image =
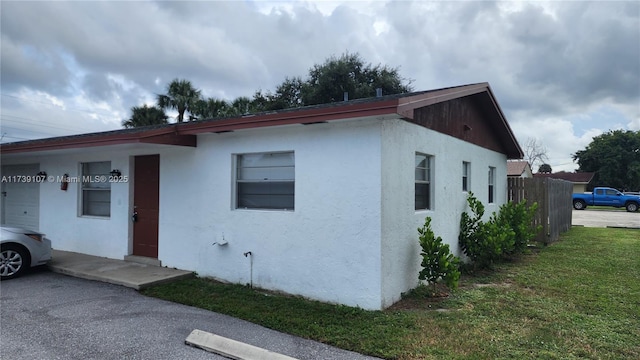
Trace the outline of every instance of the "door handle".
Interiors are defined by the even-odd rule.
[[[135,212],[132,215],[132,220],[134,223],[138,221],[138,215],[137,211],[133,211]]]

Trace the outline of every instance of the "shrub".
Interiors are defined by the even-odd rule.
[[[507,256],[524,252],[530,240],[534,238],[540,228],[532,225],[537,207],[537,203],[528,208],[525,201],[518,203],[510,202],[501,206],[497,215],[495,211],[486,223],[481,220],[484,215],[484,205],[470,192],[467,199],[468,205],[473,215],[463,212],[461,216],[459,240],[459,244],[463,252],[471,261],[475,268],[488,268],[495,262]]]
[[[518,203],[510,202],[501,206],[499,214],[499,221],[507,225],[514,233],[514,244],[510,249],[506,249],[505,254],[519,254],[525,251],[529,243],[536,235],[540,230],[541,226],[534,226],[533,222],[537,209],[537,202],[528,208],[525,200]]]
[[[421,265],[423,269],[419,273],[419,280],[425,280],[432,285],[432,294],[435,294],[437,282],[442,281],[448,288],[456,289],[460,275],[459,266],[459,259],[453,255],[450,251],[449,245],[443,243],[441,237],[436,237],[431,228],[431,218],[427,217],[422,228],[418,228],[419,238],[419,242],[422,249],[421,253],[422,259]]]
[[[512,249],[514,245],[515,234],[504,219],[494,213],[489,221],[485,223],[481,220],[484,215],[484,206],[478,199],[474,197],[473,193],[469,192],[467,202],[474,216],[462,212],[460,224],[459,244],[463,252],[471,261],[474,267],[485,268],[490,267],[493,263],[501,258],[503,253]]]

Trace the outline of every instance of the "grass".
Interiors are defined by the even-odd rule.
[[[640,359],[640,234],[639,230],[587,228],[576,227],[562,236],[559,242],[527,255],[517,261],[500,265],[492,272],[461,278],[461,287],[445,300],[424,299],[419,289],[386,311],[371,311],[322,303],[198,278],[161,285],[144,290],[144,294],[231,315],[274,329],[362,353],[390,359],[509,359],[530,358],[561,359]]]

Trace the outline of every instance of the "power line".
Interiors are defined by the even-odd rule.
[[[51,133],[43,131],[33,130],[22,128],[10,126],[2,126],[0,127],[2,130],[4,134],[8,133],[4,130],[10,129],[14,131],[12,132],[21,132],[30,133],[41,134],[51,136]]]
[[[2,114],[0,117],[0,121],[12,123],[17,124],[23,124],[34,125],[40,127],[46,127],[54,129],[62,130],[67,131],[75,130],[91,132],[96,130],[84,127],[62,127],[49,124],[48,125],[36,120],[19,116],[8,114]],[[12,117],[21,120],[16,120],[5,117]]]
[[[92,109],[84,109],[75,107],[65,106],[65,109],[59,109],[65,111],[72,111],[85,113],[96,114],[101,114],[106,116],[108,115],[112,116],[114,115],[107,112],[101,111],[96,111]],[[56,105],[51,103],[50,103],[28,99],[13,95],[5,94],[0,94],[2,96],[11,98],[22,101],[45,105],[48,107],[60,107]]]
[[[7,135],[5,132],[0,139],[1,142],[4,138],[8,138],[20,140],[31,140],[34,138],[26,138],[14,136]]]

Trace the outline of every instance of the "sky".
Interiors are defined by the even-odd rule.
[[[408,80],[415,91],[419,91],[488,81],[521,147],[531,138],[546,149],[553,171],[573,171],[578,168],[570,155],[585,148],[595,136],[614,129],[640,131],[640,1],[611,1],[499,2],[477,1],[318,1],[314,2],[232,1],[151,1],[119,2],[11,1],[0,1],[0,106],[0,133],[4,142],[118,129],[131,114],[131,107],[155,103],[156,94],[164,93],[171,79],[187,79],[207,97],[232,100],[240,96],[252,96],[256,90],[271,91],[287,77],[306,76],[310,67],[347,52],[360,54],[366,62],[397,67],[402,77]]]

